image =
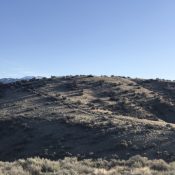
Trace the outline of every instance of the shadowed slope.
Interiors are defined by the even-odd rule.
[[[25,81],[18,82],[13,84],[1,85],[0,114],[0,137],[1,141],[0,148],[0,160],[9,160],[11,161],[20,158],[24,158],[38,156],[53,159],[63,158],[66,156],[76,156],[80,158],[118,158],[126,159],[131,156],[139,154],[151,158],[162,158],[169,161],[175,160],[174,144],[175,140],[175,129],[173,124],[168,124],[164,121],[174,122],[174,107],[173,96],[167,96],[167,92],[163,92],[159,94],[160,89],[159,84],[156,88],[154,84],[147,86],[139,80],[117,77],[102,77],[78,76],[76,77],[64,77],[48,79]],[[170,108],[172,116],[169,114]],[[173,84],[173,82],[168,83]]]

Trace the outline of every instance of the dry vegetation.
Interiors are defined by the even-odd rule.
[[[35,158],[31,158],[24,160],[19,160],[12,163],[6,162],[0,162],[0,174],[11,175],[50,175],[48,174],[55,175],[70,175],[68,174],[75,175],[87,175],[85,174],[94,175],[152,175],[173,175],[175,172],[175,162],[168,164],[162,160],[148,160],[147,158],[138,156],[134,156],[127,161],[123,161],[114,159],[110,160],[105,160],[101,159],[95,160],[86,159],[78,162],[77,158],[65,158],[64,160],[52,161],[45,159]]]
[[[175,150],[175,82],[162,80],[145,80],[111,76],[113,77],[95,77],[91,76],[73,76],[44,78],[39,80],[21,81],[5,85],[0,84],[0,154],[1,165],[1,174],[64,174],[139,174],[175,174],[174,170]],[[143,157],[132,157],[138,155]],[[41,157],[31,159],[31,157]],[[13,163],[6,163],[9,161]]]

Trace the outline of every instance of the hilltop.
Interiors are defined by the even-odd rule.
[[[158,79],[154,80],[134,79],[127,77],[110,76],[112,77],[103,76],[99,77],[90,75],[88,76],[74,76],[56,77],[26,80],[22,80],[7,84],[0,84],[0,137],[1,141],[0,148],[0,161],[14,161],[18,159],[34,157],[46,158],[52,160],[64,159],[66,157],[76,157],[80,160],[89,159],[93,160],[102,159],[108,160],[115,159],[120,159],[127,160],[133,156],[140,155],[152,159],[162,159],[168,162],[175,161],[175,82],[171,81]]]

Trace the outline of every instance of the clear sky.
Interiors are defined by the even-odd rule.
[[[157,77],[169,79],[175,79],[175,0],[0,0],[0,78],[5,77],[20,77],[30,75],[43,75],[41,76],[80,74],[110,75],[114,74],[134,77],[155,78]]]

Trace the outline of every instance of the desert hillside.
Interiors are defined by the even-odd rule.
[[[87,159],[94,160],[104,159],[103,160],[127,160],[134,156],[138,155],[152,159],[162,159],[167,162],[175,161],[175,82],[166,80],[153,80],[135,79],[113,76],[109,77],[105,76],[98,77],[89,75],[90,76],[75,76],[55,77],[39,79],[23,80],[8,84],[0,84],[0,161],[15,161],[19,159],[24,159],[37,157],[49,159],[53,161],[64,159],[66,157],[75,157],[82,162]],[[118,162],[113,164],[125,166]]]

